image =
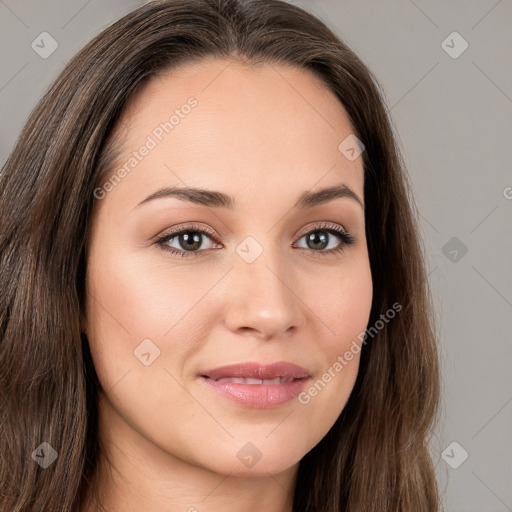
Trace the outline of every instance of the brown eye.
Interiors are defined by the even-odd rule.
[[[161,237],[156,242],[163,250],[183,257],[194,256],[201,256],[216,243],[218,243],[213,233],[194,226],[185,226]],[[341,252],[347,247],[355,243],[355,237],[346,231],[339,225],[328,223],[330,224],[317,226],[300,237],[300,240],[305,239],[306,247],[299,247],[317,255],[330,255]],[[211,241],[208,247],[207,240]]]
[[[305,238],[306,247],[300,247],[314,252],[325,253],[329,254],[341,252],[347,246],[354,244],[355,240],[354,236],[347,232],[341,227],[334,224],[330,224],[326,226],[323,225],[314,227],[314,229],[309,231],[300,238]]]
[[[216,241],[213,234],[205,230],[190,226],[185,226],[161,237],[156,242],[162,249],[171,253],[179,255],[183,257],[192,256],[197,256],[211,248]],[[208,245],[208,240],[211,243]]]

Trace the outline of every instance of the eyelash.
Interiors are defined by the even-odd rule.
[[[301,235],[299,239],[316,231],[323,231],[338,236],[341,242],[338,247],[328,250],[317,250],[300,248],[308,251],[312,253],[321,253],[313,256],[319,257],[342,253],[346,247],[354,244],[357,240],[355,236],[349,233],[339,226],[331,223],[322,223],[315,225],[309,230]],[[199,257],[200,253],[206,252],[209,250],[187,251],[174,249],[165,244],[183,232],[204,234],[209,236],[215,243],[221,243],[216,240],[216,235],[210,230],[206,228],[200,228],[195,225],[191,224],[182,227],[157,239],[154,243],[159,246],[163,250],[172,254],[178,255],[182,257]]]

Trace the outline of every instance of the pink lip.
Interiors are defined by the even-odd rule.
[[[266,365],[254,362],[245,362],[247,363],[234,364],[205,371],[200,375],[214,379],[232,377],[243,378],[273,379],[277,377],[292,378],[300,379],[299,378],[309,377],[308,371],[304,368],[291,363],[283,362],[278,362]]]
[[[268,365],[250,362],[216,368],[203,372],[199,377],[208,387],[225,397],[239,404],[254,408],[274,408],[283,405],[296,397],[304,388],[311,375],[306,369],[291,363],[279,362]],[[214,379],[230,378],[274,379],[278,377],[293,380],[276,384],[248,384],[223,381],[219,382]]]

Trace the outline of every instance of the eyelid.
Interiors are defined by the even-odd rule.
[[[342,232],[348,235],[349,233],[345,228],[345,227],[339,224],[334,223],[327,221],[318,221],[309,225],[308,227],[301,230],[297,236],[301,238],[312,231],[323,229],[332,229],[338,232]]]
[[[204,231],[214,239],[218,244],[219,242],[217,233],[206,225],[199,224],[199,223],[192,222],[188,224],[182,225],[154,238],[159,239],[176,234],[186,230],[191,230]],[[344,226],[328,221],[316,221],[301,230],[296,236],[300,238],[314,230],[331,228],[338,232],[341,231],[349,235],[349,233]]]
[[[220,243],[218,239],[219,238],[216,232],[214,231],[206,225],[201,224],[193,222],[178,226],[177,228],[172,228],[168,231],[155,237],[155,240],[162,240],[162,239],[177,235],[184,231],[190,230],[191,231],[197,231],[201,232],[203,231],[209,235],[216,243]]]

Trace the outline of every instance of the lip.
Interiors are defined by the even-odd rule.
[[[307,369],[294,364],[282,361],[267,365],[254,362],[248,362],[220,367],[202,372],[199,376],[200,381],[222,396],[241,405],[253,408],[265,409],[278,407],[294,399],[304,388],[311,377]],[[277,383],[247,383],[227,381],[226,379],[247,379],[274,380],[279,378],[281,382]]]
[[[213,379],[234,377],[232,378],[254,378],[263,380],[266,379],[273,379],[278,377],[299,379],[305,377],[310,377],[309,372],[304,368],[288,362],[281,361],[270,364],[262,364],[255,362],[247,362],[220,367],[202,372],[200,376],[205,376]]]

